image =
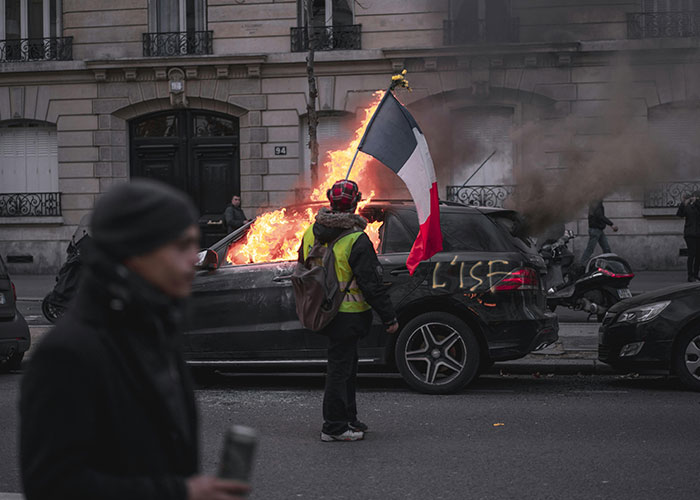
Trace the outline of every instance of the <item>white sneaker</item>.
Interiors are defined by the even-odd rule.
[[[320,438],[322,442],[345,441],[354,441],[363,440],[365,433],[351,430],[347,430],[341,434],[336,435],[332,435],[321,432]]]

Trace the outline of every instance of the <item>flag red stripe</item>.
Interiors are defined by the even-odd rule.
[[[419,232],[407,259],[406,263],[411,276],[422,260],[426,260],[442,250],[442,237],[440,225],[439,199],[437,183],[435,181],[430,188],[430,212],[428,217],[424,223],[420,225]]]

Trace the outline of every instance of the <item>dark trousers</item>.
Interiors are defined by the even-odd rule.
[[[603,229],[589,228],[588,232],[589,234],[589,238],[587,246],[582,255],[581,260],[581,264],[585,266],[593,254],[597,245],[600,244],[603,253],[610,253],[611,249],[606,235]]]
[[[323,403],[323,433],[334,435],[341,434],[349,428],[347,424],[357,420],[356,389],[356,379],[358,363],[358,343],[360,339],[368,334],[372,321],[372,311],[366,311],[362,313],[339,313],[323,331],[329,338],[327,373]]]
[[[687,261],[688,277],[698,277],[700,270],[700,237],[685,237],[687,248]]]

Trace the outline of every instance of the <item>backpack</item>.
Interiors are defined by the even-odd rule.
[[[298,261],[291,277],[295,298],[297,315],[303,327],[312,331],[318,332],[328,325],[336,315],[355,276],[350,279],[345,290],[341,290],[335,270],[335,256],[333,249],[336,243],[345,236],[357,232],[357,228],[343,232],[326,246],[316,240],[304,262]]]

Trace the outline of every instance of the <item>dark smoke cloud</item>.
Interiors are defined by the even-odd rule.
[[[601,107],[599,116],[585,119],[572,114],[562,120],[528,123],[519,128],[514,135],[515,141],[526,146],[540,144],[549,136],[556,136],[567,147],[560,160],[561,169],[548,170],[536,164],[536,155],[524,155],[522,167],[514,170],[515,192],[509,201],[509,206],[522,213],[532,234],[538,234],[553,225],[574,220],[592,201],[602,199],[615,193],[628,192],[638,199],[647,187],[658,181],[675,179],[679,175],[672,145],[648,133],[634,110],[640,106],[630,93],[633,83],[633,68],[620,59],[613,63],[613,79],[602,89],[600,99],[608,99]],[[584,135],[579,133],[584,120],[588,131],[600,131],[600,134]]]

